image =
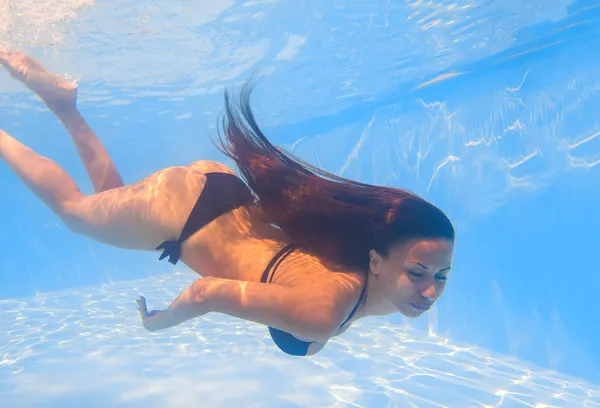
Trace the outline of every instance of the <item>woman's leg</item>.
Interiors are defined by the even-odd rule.
[[[152,250],[165,240],[177,239],[189,214],[204,186],[206,178],[199,172],[183,167],[171,167],[153,174],[136,184],[112,189],[97,194],[86,196],[80,191],[72,178],[55,162],[38,154],[0,129],[0,157],[35,195],[39,197],[71,230],[112,246],[129,249]]]
[[[101,142],[77,109],[76,105],[77,87],[75,83],[64,79],[49,72],[37,61],[31,57],[16,51],[0,51],[0,64],[4,66],[11,75],[22,82],[39,96],[64,124],[76,146],[78,152],[96,192],[100,192],[114,188],[123,186],[122,180],[113,162]]]

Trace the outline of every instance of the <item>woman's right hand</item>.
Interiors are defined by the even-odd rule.
[[[146,300],[144,296],[140,296],[136,301],[143,325],[148,331],[154,331],[159,330],[166,327],[171,327],[168,323],[168,312],[164,310],[152,310],[148,312]]]

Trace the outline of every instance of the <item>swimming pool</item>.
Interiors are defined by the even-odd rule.
[[[600,102],[598,57],[600,9],[590,2],[462,2],[310,1],[293,3],[277,1],[209,2],[201,9],[193,2],[79,1],[6,2],[0,5],[0,42],[31,52],[52,70],[80,78],[79,106],[113,156],[126,182],[133,182],[160,168],[201,159],[224,160],[209,142],[222,109],[223,86],[239,87],[257,68],[263,78],[254,95],[254,110],[268,138],[304,159],[349,178],[411,189],[445,209],[457,225],[457,251],[449,287],[432,312],[414,322],[397,316],[361,321],[315,356],[303,360],[282,355],[271,343],[264,327],[217,315],[153,335],[142,329],[133,299],[143,293],[156,305],[165,304],[194,278],[192,271],[157,262],[155,254],[129,252],[107,247],[71,233],[21,185],[3,163],[0,167],[2,189],[0,243],[6,251],[0,262],[0,406],[190,406],[201,400],[204,406],[454,406],[594,406],[600,403],[600,317],[594,298],[599,278],[598,226],[600,141],[596,109]],[[50,113],[15,81],[0,72],[0,127],[69,170],[83,191],[92,191],[72,144]]]

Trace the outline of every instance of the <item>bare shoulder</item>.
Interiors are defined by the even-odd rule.
[[[359,297],[364,281],[364,277],[356,271],[351,271],[341,266],[333,264],[309,253],[299,250],[289,257],[278,269],[273,279],[274,283],[291,287],[306,292],[308,298],[321,304],[332,311],[342,323],[355,305]]]

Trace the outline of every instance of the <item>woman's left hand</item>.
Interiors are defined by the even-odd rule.
[[[142,321],[143,325],[147,330],[151,331],[155,331],[168,326],[165,323],[165,311],[159,310],[152,310],[148,312],[146,300],[144,296],[140,296],[140,298],[136,300]]]

